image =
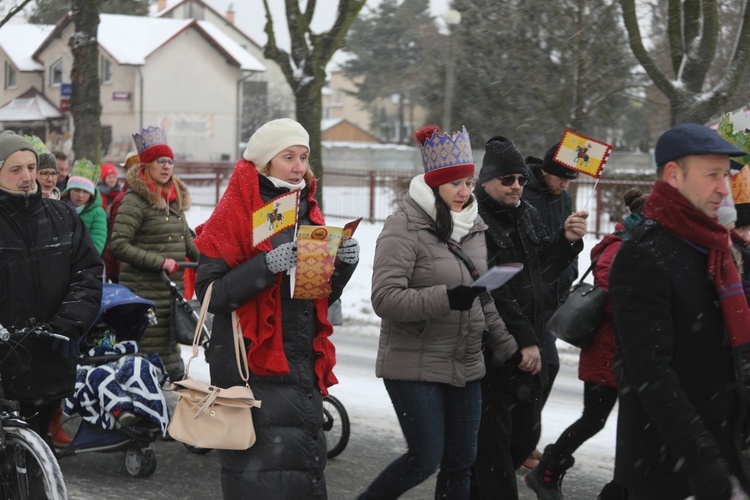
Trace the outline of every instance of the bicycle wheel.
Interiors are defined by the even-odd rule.
[[[350,421],[347,413],[342,403],[333,396],[329,395],[323,398],[323,405],[324,419],[323,428],[325,433],[327,448],[327,457],[332,458],[336,457],[344,450],[348,443],[350,435]]]
[[[21,427],[5,427],[3,430],[5,435],[6,447],[0,454],[0,493],[3,499],[10,498],[16,499],[43,498],[51,500],[62,500],[67,499],[66,487],[58,463],[49,447],[36,433],[29,429]]]

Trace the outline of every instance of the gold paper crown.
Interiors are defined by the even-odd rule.
[[[143,129],[141,134],[136,133],[132,135],[138,154],[153,146],[162,144],[164,145],[168,145],[165,132],[161,127],[155,126],[150,126],[145,129]]]
[[[717,132],[734,146],[746,152],[750,152],[750,118],[746,113],[745,108],[733,113],[726,113],[722,115],[718,125]],[[750,165],[750,154],[740,157],[731,159],[743,165]]]
[[[41,139],[37,136],[24,135],[25,140],[26,138],[33,146],[38,156],[45,153],[50,153],[47,147]]]
[[[93,164],[91,161],[85,158],[81,158],[74,163],[70,173],[70,177],[81,177],[89,181],[95,185],[99,178],[101,167],[102,166]]]
[[[443,168],[469,164],[474,165],[469,135],[464,126],[461,131],[453,134],[441,133],[438,128],[430,137],[427,137],[421,147],[423,167],[426,173]]]

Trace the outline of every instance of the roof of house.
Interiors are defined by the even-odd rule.
[[[166,0],[166,6],[163,10],[159,11],[157,2],[153,3],[149,8],[149,14],[153,17],[163,17],[188,0]],[[227,22],[231,27],[247,39],[249,42],[262,49],[262,46],[249,35],[235,25]],[[214,8],[212,6],[201,0],[191,0],[201,5],[205,8],[213,12],[218,17],[224,18],[224,16]]]
[[[0,122],[14,122],[41,121],[54,118],[61,118],[65,115],[56,107],[33,86],[27,92],[12,100],[4,106],[0,107]]]
[[[39,71],[43,70],[43,66],[38,62],[33,59],[32,55],[41,44],[54,29],[55,25],[37,25],[29,24],[7,23],[0,30],[0,47],[7,55],[15,67],[20,71]]]
[[[149,56],[179,34],[188,29],[194,28],[232,63],[247,71],[265,71],[265,66],[241,46],[210,23],[202,21],[161,18],[107,14],[101,14],[97,36],[99,45],[121,65],[144,65]],[[54,37],[59,32],[72,22],[71,15],[66,15],[33,54],[37,56]]]

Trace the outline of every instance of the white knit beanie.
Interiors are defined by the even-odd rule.
[[[309,133],[297,122],[286,117],[268,122],[259,128],[250,138],[243,156],[247,160],[251,162],[257,167],[265,167],[273,157],[288,147],[298,145],[307,147],[309,152]]]

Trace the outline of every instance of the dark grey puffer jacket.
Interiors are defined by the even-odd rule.
[[[282,376],[265,376],[250,372],[250,385],[256,398],[262,402],[262,408],[252,410],[257,439],[254,447],[241,451],[217,450],[222,470],[222,490],[224,499],[239,500],[249,498],[283,500],[311,499],[324,500],[327,496],[324,472],[326,461],[326,440],[322,429],[323,419],[322,399],[314,371],[315,353],[311,344],[316,332],[314,301],[290,298],[289,279],[285,275],[281,289],[282,340],[290,373]],[[276,282],[276,275],[268,270],[265,259],[266,252],[262,252],[232,269],[223,259],[201,256],[196,285],[197,293],[202,300],[209,284],[214,282],[209,311],[215,314],[210,345],[210,366],[211,382],[221,388],[242,384],[236,365],[231,324],[231,311]],[[334,273],[329,304],[338,299],[357,265],[339,263]],[[289,191],[284,188],[276,188],[262,174],[259,178],[261,198],[267,201]],[[309,217],[308,190],[304,189],[300,196],[299,224],[311,224]],[[294,229],[288,229],[270,239],[274,248],[293,239]]]
[[[141,350],[146,353],[158,353],[169,374],[180,379],[183,365],[177,345],[170,337],[170,292],[160,276],[162,263],[166,257],[183,262],[187,256],[192,262],[197,262],[199,254],[183,212],[190,207],[190,197],[186,186],[173,175],[173,180],[182,197],[182,208],[174,201],[167,205],[166,200],[148,186],[140,176],[136,167],[127,172],[129,188],[119,208],[112,231],[111,246],[114,255],[122,261],[120,269],[119,282],[141,297],[152,300],[156,303],[157,324],[148,327],[140,343]],[[184,291],[182,271],[172,274],[171,279]]]
[[[475,300],[472,308],[467,311],[450,311],[447,289],[462,285],[470,285],[474,282],[467,268],[434,233],[435,221],[408,195],[400,210],[388,218],[378,239],[373,270],[372,299],[374,311],[382,318],[380,338],[375,375],[386,379],[424,381],[463,387],[468,382],[480,379],[486,374],[482,350],[482,335],[486,324],[490,330],[485,347],[491,350],[500,363],[508,359],[517,351],[516,341],[509,333],[492,302],[482,306],[479,299]],[[482,275],[487,271],[487,252],[484,231],[487,227],[478,215],[473,227],[460,243],[461,247]]]

